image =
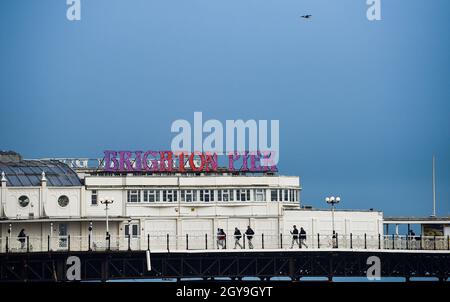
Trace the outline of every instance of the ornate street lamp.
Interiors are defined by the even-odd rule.
[[[103,204],[105,204],[106,218],[106,232],[107,238],[109,235],[109,222],[108,213],[109,205],[113,203],[114,201],[114,200],[106,198],[107,199],[100,199],[100,203]]]
[[[332,213],[332,228],[333,236],[335,233],[334,214],[334,209],[336,204],[337,204],[341,201],[340,197],[336,197],[332,196],[330,197],[326,197],[325,200],[327,203],[331,205]]]

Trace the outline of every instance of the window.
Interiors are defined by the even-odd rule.
[[[160,190],[143,190],[143,202],[159,202],[160,200]]]
[[[256,202],[257,201],[264,201],[266,200],[265,195],[265,190],[263,189],[255,189],[254,192],[255,198],[254,196]]]
[[[91,205],[97,205],[98,203],[98,199],[97,190],[92,190],[91,195]]]
[[[28,205],[30,201],[28,197],[24,195],[23,195],[18,198],[19,205],[22,207],[24,207],[28,206]]]
[[[127,201],[130,203],[135,203],[140,202],[140,190],[128,190],[127,195]]]
[[[249,201],[250,199],[250,190],[245,190],[239,189],[241,190],[236,190],[237,192],[237,200],[240,201]]]
[[[272,189],[271,192],[271,201],[278,201],[278,190],[274,189]]]
[[[200,201],[208,202],[210,201],[214,201],[214,191],[212,190],[200,190]]]
[[[63,195],[58,198],[58,202],[59,206],[64,207],[66,207],[67,206],[69,202],[69,198],[65,195]]]
[[[296,201],[294,199],[294,190],[290,190],[290,201],[292,202]]]
[[[190,202],[196,201],[197,190],[181,190],[181,201]]]
[[[127,237],[131,235],[131,237],[136,238],[138,237],[138,225],[136,224],[129,224],[125,225],[125,236]],[[130,231],[131,229],[131,233]]]
[[[166,202],[170,202],[177,201],[177,191],[175,190],[163,190],[163,197],[162,201]]]
[[[227,189],[223,190],[218,190],[218,201],[233,201],[233,190]]]
[[[289,200],[288,197],[289,193],[287,192],[289,192],[286,188],[284,191],[284,196],[283,201],[288,201]]]

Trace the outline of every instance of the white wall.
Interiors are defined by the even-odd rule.
[[[355,235],[362,235],[365,233],[370,236],[375,236],[379,234],[383,235],[382,212],[360,211],[335,211],[335,231],[341,235],[348,235],[351,233]],[[302,226],[307,233],[312,235],[321,234],[332,234],[332,215],[331,211],[319,210],[290,210],[284,212],[284,233],[288,234],[295,224],[299,230]]]

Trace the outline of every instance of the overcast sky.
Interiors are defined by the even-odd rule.
[[[280,120],[280,170],[282,174],[299,175],[303,186],[302,201],[319,208],[325,206],[324,198],[329,195],[341,195],[343,209],[382,209],[386,215],[431,215],[431,161],[433,152],[437,157],[437,187],[438,215],[448,215],[450,211],[450,46],[450,0],[382,0],[382,21],[369,22],[366,17],[366,0],[132,0],[81,0],[81,21],[67,21],[65,0],[1,0],[0,5],[0,149],[15,150],[27,158],[54,157],[101,157],[104,149],[127,150],[169,149],[173,135],[170,131],[171,122],[180,118],[192,121],[194,111],[202,111],[204,119],[251,119]],[[309,21],[299,17],[304,14],[313,14]]]

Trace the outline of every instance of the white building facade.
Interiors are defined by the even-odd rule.
[[[251,174],[219,172],[215,173],[107,173],[98,170],[86,169],[74,170],[59,161],[23,161],[18,162],[0,162],[0,170],[2,174],[0,196],[0,242],[2,251],[18,249],[47,250],[71,249],[76,250],[113,248],[118,249],[212,249],[217,248],[217,229],[223,229],[227,235],[226,248],[234,248],[233,236],[236,226],[243,234],[249,225],[254,231],[253,248],[277,248],[290,246],[292,226],[303,227],[307,235],[306,244],[312,248],[331,241],[333,215],[329,210],[302,209],[300,197],[301,187],[299,176],[283,176],[270,173]],[[335,231],[341,236],[366,236],[373,238],[383,234],[382,213],[371,211],[335,211],[334,216]],[[25,244],[17,239],[22,228],[28,238]],[[105,201],[109,201],[107,214]]]

